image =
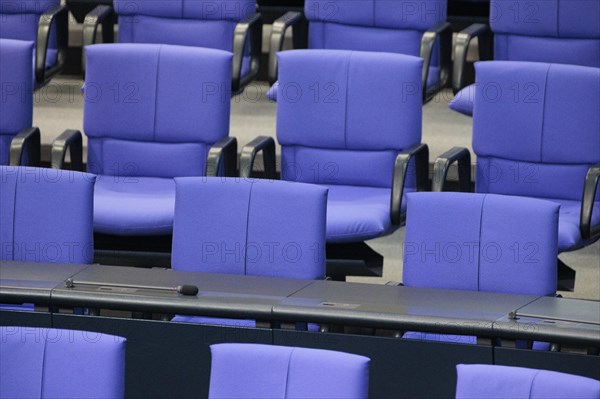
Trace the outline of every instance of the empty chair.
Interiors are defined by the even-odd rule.
[[[61,4],[61,0],[0,0],[0,17],[2,24],[0,31],[0,38],[16,40],[30,44],[34,50],[30,53],[29,64],[26,68],[20,65],[15,65],[14,67],[22,68],[35,87],[39,87],[45,84],[53,77],[62,71],[65,62],[68,43],[68,11],[66,6]],[[6,44],[2,42],[2,47]]]
[[[255,0],[204,0],[182,1],[122,0],[114,0],[114,11],[108,5],[100,5],[89,14],[84,22],[83,39],[84,46],[94,43],[98,25],[103,23],[104,40],[112,40],[112,25],[113,11],[119,18],[118,38],[120,43],[147,43],[189,46],[224,50],[233,54],[231,90],[235,93],[244,87],[258,75],[261,54],[262,36],[262,24],[260,14],[256,13]]]
[[[124,398],[125,364],[125,338],[92,332],[60,329],[9,326],[0,328],[0,397],[5,398],[116,398]]]
[[[600,13],[600,0],[539,0],[535,1],[523,0],[510,1],[502,0],[491,0],[490,9],[490,27],[483,24],[475,24],[458,33],[454,53],[453,88],[456,95],[450,104],[451,108],[466,115],[473,115],[473,101],[476,91],[474,86],[467,86],[466,67],[466,58],[469,45],[473,38],[478,37],[479,43],[480,60],[492,59],[502,61],[521,61],[568,64],[600,68],[600,25],[597,20]],[[490,40],[493,32],[493,46]]]
[[[551,399],[555,398],[574,399],[596,399],[600,397],[600,381],[580,376],[551,371],[525,368],[494,365],[468,364],[457,364],[457,378],[456,399],[487,399],[500,398],[523,399]]]
[[[34,48],[33,42],[0,38],[0,88],[1,92],[0,107],[0,165],[38,164],[40,155],[40,134],[39,129],[32,127],[33,105],[33,92],[34,84],[31,78],[31,65]],[[5,18],[1,14],[0,18]]]
[[[558,247],[559,252],[571,251],[588,245],[600,236],[600,199],[597,193],[597,185],[600,174],[600,116],[597,111],[600,107],[600,68],[554,64],[492,61],[476,63],[477,81],[473,126],[473,148],[477,156],[476,192],[543,198],[560,204]],[[468,186],[470,181],[470,155],[468,149],[454,148],[436,159],[434,174],[434,191],[442,191],[449,165],[457,160],[464,171],[462,175],[463,187]]]
[[[402,198],[403,192],[426,188],[428,176],[428,149],[421,141],[422,112],[421,93],[421,72],[423,61],[416,57],[399,54],[332,50],[297,50],[278,53],[280,93],[277,108],[277,138],[281,146],[281,180],[318,184],[329,189],[327,215],[327,244],[350,244],[356,249],[359,242],[390,234],[399,227],[404,209]],[[260,137],[242,149],[240,168],[242,176],[251,176],[255,154],[263,150],[268,177],[275,177],[275,144],[271,137]]]
[[[305,279],[323,279],[325,275],[325,234],[327,189],[320,186],[279,181],[212,178],[177,178],[176,183],[176,201],[173,239],[172,268],[176,270]],[[195,317],[177,316],[173,321],[180,321],[227,324],[245,326],[255,326],[255,321],[242,321]]]
[[[277,398],[330,399],[334,398],[357,399],[368,397],[370,359],[357,355],[327,350],[251,344],[216,344],[211,346],[212,359],[209,394],[209,399]]]
[[[233,174],[237,151],[235,138],[229,138],[230,97],[220,90],[228,85],[231,75],[231,54],[220,50],[175,46],[128,44],[107,44],[86,47],[88,67],[84,89],[84,129],[88,139],[87,169],[99,176],[94,195],[94,232],[120,236],[154,236],[171,234],[175,201],[175,177],[224,173]],[[66,131],[54,143],[53,166],[62,168],[67,149],[78,148],[79,159],[77,163],[81,163],[81,133],[77,131]]]
[[[447,0],[425,0],[417,2],[406,0],[306,0],[304,14],[308,22],[308,49],[319,49],[387,52],[417,56],[424,59],[422,70],[422,85],[424,100],[430,100],[435,93],[446,85],[450,73],[452,34],[450,24],[446,22]],[[270,40],[269,79],[272,84],[277,78],[277,62],[276,53],[282,50],[286,31],[290,26],[294,27],[296,49],[301,43],[303,16],[296,12],[290,12],[274,22]],[[390,74],[400,72],[390,70]]]
[[[404,246],[403,281],[405,286],[519,294],[539,296],[555,294],[557,281],[557,247],[559,204],[537,199],[489,194],[454,193],[412,193],[407,195],[407,208],[406,231]],[[434,340],[476,344],[476,336],[453,336],[407,332],[405,338]],[[541,349],[543,344],[535,344]]]

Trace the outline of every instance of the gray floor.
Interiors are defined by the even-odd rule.
[[[83,99],[80,89],[82,81],[75,78],[61,78],[53,81],[36,94],[34,112],[34,125],[40,127],[42,134],[42,144],[48,144],[65,129],[82,129]],[[447,91],[440,94],[424,107],[423,116],[423,141],[429,145],[432,158],[454,146],[462,146],[471,148],[471,119],[448,110],[447,104],[451,97],[451,93]],[[250,85],[243,94],[232,99],[231,135],[237,137],[240,147],[259,135],[275,136],[275,123],[276,105],[266,100],[264,96],[268,88],[264,83]],[[600,242],[585,249],[561,255],[561,259],[577,271],[575,293],[560,293],[564,296],[600,300]],[[385,238],[374,240],[369,243],[373,248],[384,255],[385,259],[383,279],[366,279],[370,282],[401,281],[402,269],[402,245],[404,237],[404,228]],[[351,281],[365,280],[356,278]]]

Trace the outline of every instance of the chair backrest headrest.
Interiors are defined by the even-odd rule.
[[[457,364],[457,378],[456,399],[522,398],[539,399],[557,398],[574,399],[597,399],[600,395],[600,381],[580,376],[545,370],[493,365],[471,364]]]
[[[2,326],[0,330],[0,397],[44,398],[51,397],[74,398],[117,398],[124,397],[125,379],[125,348],[126,342],[124,338],[110,335],[83,331],[28,327]],[[95,383],[85,383],[92,380]]]
[[[446,21],[447,0],[420,0],[416,2],[409,0],[398,0],[394,1],[386,0],[305,0],[305,14],[307,19],[312,22],[319,22],[381,28],[425,31],[437,23]]]
[[[325,277],[325,259],[324,255],[326,215],[327,189],[317,186],[279,181],[258,180],[254,181],[219,178],[177,178],[176,183],[176,200],[174,222],[172,268],[181,270],[292,278],[317,279]]]
[[[132,149],[137,148],[137,153],[146,154],[146,160],[138,159],[139,175],[161,176],[160,168],[169,168],[190,157],[182,144],[212,144],[228,135],[230,111],[231,53],[219,50],[178,46],[139,44],[106,44],[86,47],[87,69],[84,90],[84,131],[91,140],[100,139],[104,144],[103,148],[88,152],[92,163],[100,166],[93,172],[109,173],[104,166],[109,160],[113,163],[125,163],[131,159],[116,159],[114,141],[136,143],[136,147],[118,148],[133,157]],[[173,176],[189,175],[189,166],[183,164],[168,173]],[[196,148],[197,157],[203,157],[201,164],[205,162],[205,151]],[[154,159],[148,159],[150,153]],[[195,175],[202,175],[196,170]]]
[[[555,293],[557,281],[557,261],[558,221],[559,203],[522,197],[449,192],[445,193],[411,193],[407,195],[406,236],[404,246],[404,256],[403,283],[408,286],[535,295],[551,295]]]
[[[600,69],[580,66],[523,62],[492,61],[476,63],[476,91],[474,99],[473,148],[483,165],[492,162],[483,170],[478,170],[478,191],[580,200],[585,174],[590,165],[600,162],[600,112]],[[522,171],[516,175],[509,168]]]
[[[147,16],[164,18],[179,19],[214,20],[218,21],[225,20],[233,21],[237,22],[252,14],[256,9],[256,0],[145,0],[114,0],[114,8],[117,15],[124,16]]]
[[[331,158],[326,161],[336,163],[340,171],[338,185],[348,180],[344,171],[357,165],[370,170],[374,166],[362,158],[360,153],[387,152],[395,153],[421,142],[422,110],[421,73],[423,62],[420,58],[399,54],[334,50],[298,50],[279,53],[279,90],[277,114],[277,137],[280,145],[311,150],[332,150]],[[373,171],[371,175],[377,186],[390,186],[394,157],[391,156],[391,165],[386,164],[386,170]],[[292,162],[304,170],[304,175],[310,175],[308,162],[314,161],[297,156]],[[342,158],[352,152],[352,160],[348,166]]]
[[[597,20],[600,13],[600,1],[593,0],[491,0],[490,7],[490,25],[494,33],[511,35],[549,37],[560,38],[600,39],[600,25]]]
[[[93,259],[93,196],[95,176],[79,172],[62,170],[27,167],[0,166],[0,201],[3,205],[0,209],[0,260],[7,260],[37,262],[75,263],[91,263]]]
[[[33,110],[33,73],[32,64],[34,48],[34,42],[6,39],[0,39],[0,60],[10,60],[10,62],[0,62],[0,88],[1,92],[0,103],[0,165],[7,164],[9,152],[10,142],[13,136],[23,129],[31,126]]]
[[[267,397],[319,399],[326,398],[344,398],[367,399],[368,393],[370,359],[359,355],[327,350],[252,344],[213,344],[211,348],[212,361],[211,366],[209,395],[210,399],[239,397],[254,398],[263,398]]]

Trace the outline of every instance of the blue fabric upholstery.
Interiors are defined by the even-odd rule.
[[[593,0],[549,0],[519,1],[491,0],[490,9],[490,25],[494,35],[494,59],[502,61],[525,61],[600,67],[600,25],[597,20],[600,13],[600,2]],[[453,110],[472,117],[473,109],[473,98],[470,94],[474,92],[473,88],[469,89],[465,88],[455,96],[449,105]]]
[[[8,165],[10,145],[13,137],[23,129],[32,126],[33,100],[32,57],[34,53],[34,43],[30,41],[13,40],[0,38],[0,86],[1,90],[0,107],[0,165]],[[0,18],[4,17],[0,13]]]
[[[103,398],[123,398],[125,381],[125,338],[97,333],[81,331],[26,327],[10,327],[0,327],[0,397],[5,398]]]
[[[528,198],[487,194],[445,193],[412,193],[407,195],[407,214],[404,250],[403,283],[407,286],[536,295],[554,295],[557,282],[557,254],[559,205],[550,201]],[[476,343],[475,337],[407,332],[404,338],[434,340],[447,342]]]
[[[91,263],[93,259],[93,238],[92,221],[93,195],[95,176],[72,171],[23,167],[0,166],[0,236],[0,260],[63,263]]]
[[[370,359],[358,355],[326,350],[251,344],[217,344],[211,346],[212,361],[209,394],[209,399],[276,398],[330,399],[335,398],[354,399],[367,398]]]
[[[327,189],[318,186],[278,181],[258,180],[254,181],[220,178],[177,178],[175,183],[177,188],[173,240],[172,269],[205,272],[310,279],[320,279],[325,277],[325,259],[324,254]]]
[[[477,78],[473,127],[473,148],[478,157],[476,191],[483,193],[492,193],[543,198],[552,200],[564,206],[561,210],[559,226],[559,252],[573,250],[585,245],[579,231],[580,204],[585,174],[590,166],[600,161],[600,115],[597,111],[600,107],[600,69],[587,67],[553,64],[514,62],[484,62],[476,64]],[[595,223],[600,222],[600,202],[596,202],[593,218]],[[520,87],[519,91],[515,94],[514,87]]]
[[[146,235],[167,234],[171,232],[174,207],[174,176],[203,176],[206,172],[206,158],[211,145],[229,134],[230,97],[227,91],[231,80],[231,54],[220,50],[174,46],[142,44],[107,45],[86,46],[87,62],[86,82],[84,88],[84,128],[88,139],[88,171],[100,175],[95,196],[95,231],[123,235]]]
[[[550,399],[554,398],[577,399],[590,399],[600,397],[600,381],[584,377],[551,371],[494,365],[464,364],[457,364],[457,378],[456,399],[491,399],[495,398],[518,399],[524,398],[533,399]]]
[[[393,231],[389,214],[392,177],[395,158],[400,151],[420,143],[422,113],[421,70],[423,61],[418,58],[399,54],[329,50],[298,50],[279,53],[279,97],[277,113],[277,138],[282,147],[282,180],[321,184],[329,187],[327,242],[349,242],[373,238]],[[414,190],[414,173],[409,173],[408,187]]]

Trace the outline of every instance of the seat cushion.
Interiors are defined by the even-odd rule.
[[[590,243],[588,243],[582,239],[580,231],[580,221],[581,203],[577,201],[562,200],[556,199],[552,199],[550,200],[561,204],[559,215],[559,227],[558,248],[559,252],[572,251],[580,248]],[[600,202],[596,202],[592,215],[592,226],[600,224]]]
[[[153,235],[170,234],[172,230],[175,201],[175,183],[173,179],[161,178],[140,177],[100,176],[96,183],[94,197],[94,231],[100,233],[129,236],[130,235]]]
[[[473,116],[473,106],[475,90],[475,84],[466,87],[459,91],[449,103],[449,107],[453,110],[467,116]]]
[[[391,189],[383,188],[328,185],[329,193],[327,207],[327,243],[357,242],[375,238],[389,234],[397,228],[391,224],[390,209]],[[403,199],[402,212],[407,208]]]

